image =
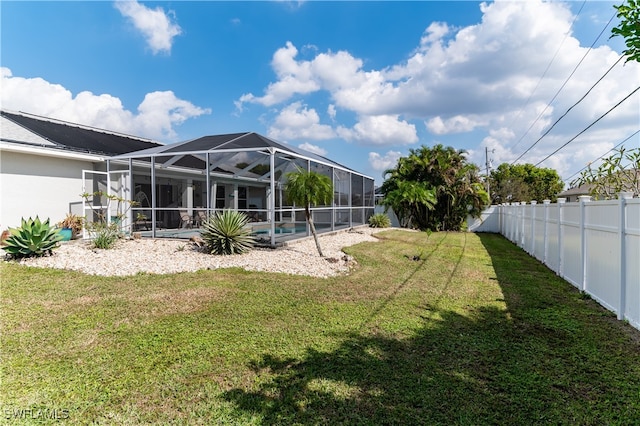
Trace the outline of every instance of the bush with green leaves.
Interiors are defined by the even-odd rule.
[[[202,224],[201,236],[204,241],[208,251],[213,254],[222,255],[241,254],[251,249],[255,241],[250,228],[247,227],[249,220],[248,216],[244,213],[231,210],[224,210],[210,215]]]
[[[581,172],[579,177],[574,180],[570,183],[570,188],[585,186],[589,191],[589,195],[598,200],[616,199],[620,192],[631,192],[635,197],[640,196],[640,148],[627,148],[624,146],[618,149],[614,149],[612,154],[608,157],[603,158],[599,166],[593,168],[591,164],[588,164],[586,169]]]
[[[108,249],[112,248],[116,241],[120,238],[121,234],[117,224],[113,223],[109,225],[97,224],[91,227],[95,235],[92,242],[95,248],[104,249]]]
[[[102,249],[108,249],[112,248],[116,241],[124,235],[122,224],[125,220],[130,209],[140,203],[130,200],[102,191],[96,191],[92,193],[83,193],[81,196],[92,211],[91,220],[85,218],[85,227],[93,239],[93,243],[94,247]]]
[[[5,242],[6,246],[2,247],[11,258],[37,257],[52,253],[52,251],[58,247],[62,237],[59,232],[60,230],[51,226],[48,219],[42,222],[37,215],[35,219],[30,218],[26,220],[22,217],[20,228],[9,228],[10,236]]]
[[[371,228],[386,228],[391,226],[391,222],[389,217],[386,214],[382,213],[377,213],[373,215],[367,220]]]

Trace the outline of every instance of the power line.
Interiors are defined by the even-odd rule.
[[[562,119],[576,106],[583,100],[584,100],[588,95],[604,78],[625,56],[620,56],[618,60],[594,83],[582,97],[565,111],[542,135],[526,150],[517,158],[511,163],[512,165],[526,154],[542,140],[556,125]]]
[[[516,148],[523,139],[540,119],[553,102],[564,88],[568,82],[573,76],[579,67],[593,48],[602,35],[613,19],[616,15],[617,11],[616,11],[605,25],[601,31],[575,67],[567,78],[542,111],[534,121],[525,132],[518,140],[512,148]]]
[[[564,180],[566,182],[570,181],[572,178],[580,173],[588,167],[593,163],[599,160],[604,158],[604,156],[613,151],[629,140],[640,132],[640,130],[638,130],[620,142],[615,146],[597,158],[588,163],[587,166],[585,166]]]
[[[532,90],[523,107],[519,111],[512,121],[509,127],[513,127],[513,125],[519,118],[522,112],[528,105],[533,95],[537,90],[556,58],[562,46],[563,46],[584,6],[586,4],[586,0],[584,0],[580,8],[574,18],[562,41],[559,45],[556,51],[553,56],[533,90]],[[513,148],[515,148],[526,134],[526,132],[516,143]]]
[[[602,115],[588,126],[572,138],[557,149],[535,165],[536,167],[565,147],[590,128],[598,122],[616,108],[629,98],[639,90],[640,90],[640,86],[633,91]]]

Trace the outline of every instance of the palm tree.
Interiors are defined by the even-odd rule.
[[[417,149],[411,149],[408,156],[399,158],[396,167],[385,172],[385,180],[380,191],[384,194],[383,203],[392,208],[405,224],[412,223],[420,229],[443,230],[458,230],[462,228],[467,215],[479,216],[484,205],[488,204],[488,195],[481,187],[477,166],[467,162],[464,151],[436,144],[433,148],[423,146]]]
[[[388,209],[390,206],[402,221],[403,226],[415,226],[420,229],[425,229],[428,225],[428,212],[434,209],[437,201],[435,191],[422,182],[408,181],[398,181],[395,189],[389,191],[383,199],[383,203]]]
[[[324,257],[319,243],[310,209],[312,205],[325,205],[330,203],[333,197],[333,185],[331,179],[324,175],[310,171],[306,171],[300,170],[286,174],[287,181],[285,185],[285,190],[289,202],[299,206],[304,206],[305,210],[305,216],[313,235],[318,252],[321,257]]]

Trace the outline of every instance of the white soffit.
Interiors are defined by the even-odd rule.
[[[3,140],[0,143],[0,151],[13,152],[20,153],[43,156],[76,160],[95,162],[103,162],[106,158],[102,156],[92,154],[48,148],[16,143],[7,142]]]

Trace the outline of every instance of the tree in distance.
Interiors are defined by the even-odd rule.
[[[557,199],[557,194],[563,190],[564,184],[556,170],[548,168],[538,168],[531,164],[519,164],[511,165],[507,163],[501,163],[496,170],[491,171],[489,178],[492,205],[510,202],[519,202],[523,201],[528,202],[532,200],[541,201],[547,199],[554,201]]]

